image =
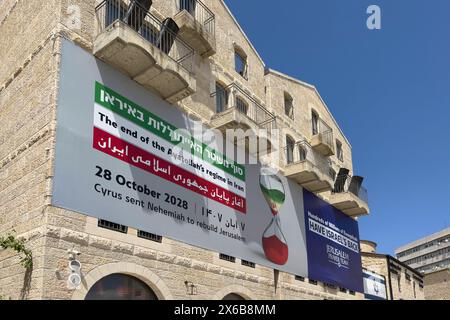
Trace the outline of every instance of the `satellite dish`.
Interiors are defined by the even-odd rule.
[[[76,288],[78,288],[81,284],[81,279],[80,275],[76,273],[73,273],[69,275],[68,279],[68,283],[71,287]]]
[[[69,266],[70,270],[74,272],[79,274],[81,269],[81,263],[77,260],[72,260],[69,262]]]

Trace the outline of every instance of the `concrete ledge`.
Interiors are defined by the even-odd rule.
[[[211,33],[207,32],[199,22],[197,22],[191,14],[185,10],[184,10],[175,15],[174,19],[177,24],[180,28],[179,32],[179,36],[199,53],[202,57],[206,58],[211,56],[216,53],[216,43],[215,36]]]
[[[314,149],[320,153],[325,156],[331,156],[335,154],[334,150],[334,146],[332,145],[327,144],[324,140],[322,134],[318,134],[313,136],[311,139],[310,143],[313,148]]]
[[[308,161],[304,161],[291,164],[284,167],[284,174],[285,176],[294,180],[308,190],[315,193],[319,193],[329,191],[331,191],[333,186],[333,182],[331,178],[326,175],[318,168]]]
[[[359,198],[351,192],[345,192],[343,193],[339,193],[331,194],[330,199],[330,204],[339,210],[352,217],[360,216],[369,214],[369,208],[368,204]]]
[[[163,52],[122,21],[118,20],[100,33],[94,41],[94,46],[93,53],[98,58],[117,69],[170,103],[175,103],[193,94],[196,90],[196,80],[187,70],[168,55]]]

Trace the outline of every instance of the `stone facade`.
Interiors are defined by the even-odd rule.
[[[0,72],[0,205],[0,236],[13,232],[26,240],[26,246],[33,251],[33,269],[26,271],[20,264],[20,257],[10,250],[0,250],[0,296],[16,299],[83,299],[89,289],[96,281],[109,274],[118,273],[133,275],[148,284],[160,299],[220,299],[229,293],[236,293],[247,299],[362,299],[361,293],[353,294],[304,280],[296,280],[295,276],[257,265],[253,268],[241,265],[240,260],[233,263],[220,260],[219,254],[165,238],[160,243],[139,239],[130,227],[126,235],[99,228],[96,219],[77,213],[50,206],[52,184],[61,39],[65,38],[92,52],[94,40],[98,31],[95,16],[95,7],[101,1],[89,0],[53,0],[47,1],[5,0],[0,3]],[[207,123],[215,113],[211,89],[216,79],[225,85],[233,82],[238,83],[263,105],[280,115],[279,126],[293,131],[297,138],[310,137],[310,109],[314,108],[332,128],[336,136],[343,144],[344,154],[343,165],[333,156],[333,163],[352,168],[351,148],[315,88],[272,72],[265,72],[265,65],[223,2],[215,0],[208,0],[204,3],[215,13],[217,54],[207,59],[195,54],[195,76],[197,83],[196,93],[178,103],[177,107]],[[71,291],[67,286],[69,248],[79,250],[83,279],[81,289]],[[176,1],[155,0],[151,11],[160,18],[176,14]],[[234,47],[246,52],[248,64],[248,81],[234,71]],[[296,121],[283,116],[281,90],[286,91],[294,97]],[[194,295],[188,292],[185,281],[193,283],[197,289]],[[73,16],[73,10],[81,14]]]
[[[442,270],[434,272],[428,274],[424,276],[425,292],[425,299],[430,300],[450,300],[450,269],[445,269],[447,270]]]
[[[386,283],[386,292],[388,300],[425,300],[423,276],[421,274],[405,265],[391,256],[382,254],[375,253],[376,243],[369,241],[361,241],[362,261],[363,268],[385,277]]]

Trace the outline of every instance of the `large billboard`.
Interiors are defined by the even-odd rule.
[[[318,216],[324,214],[306,206],[306,201],[318,198],[302,189],[299,185],[256,164],[249,165],[239,164],[205,143],[193,131],[197,124],[175,106],[170,105],[128,78],[68,41],[63,41],[61,71],[58,101],[56,155],[52,205],[125,225],[207,249],[227,254],[276,269],[322,281],[322,275],[310,269],[322,263],[311,264],[311,259],[317,259],[307,248],[309,233],[305,225],[306,210]],[[356,256],[346,271],[334,273],[334,280],[347,288],[362,292],[361,264],[356,265]],[[348,232],[357,237],[357,223],[340,213],[343,217],[336,224],[352,225]],[[333,271],[327,270],[326,279],[333,278]],[[343,251],[354,249],[337,243]],[[359,280],[350,281],[352,276]]]
[[[307,245],[309,277],[313,279],[320,279],[325,282],[334,285],[339,285],[346,283],[346,288],[359,288],[354,291],[361,291],[362,283],[360,274],[359,278],[354,271],[358,269],[361,273],[361,260],[359,244],[359,232],[357,222],[308,191],[304,189],[304,201],[305,223],[307,231],[306,235]]]

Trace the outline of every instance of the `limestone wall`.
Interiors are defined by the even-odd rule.
[[[425,275],[424,280],[425,288],[425,300],[450,300],[450,269],[445,269],[447,270],[443,270]]]
[[[0,295],[14,299],[82,299],[90,287],[102,276],[116,272],[135,275],[148,283],[161,298],[194,299],[221,298],[232,291],[248,298],[273,299],[360,299],[363,295],[344,293],[336,289],[297,280],[294,276],[257,265],[255,269],[242,266],[240,260],[230,263],[219,259],[219,254],[165,238],[161,244],[137,238],[136,230],[130,229],[126,235],[98,228],[97,220],[84,215],[50,206],[52,183],[60,46],[61,37],[67,38],[86,49],[91,50],[97,30],[95,7],[100,1],[88,0],[58,0],[46,1],[5,0],[0,3],[0,68],[0,233],[4,235],[14,230],[16,234],[26,239],[28,248],[32,249],[34,268],[28,272],[19,264],[20,258],[10,250],[0,251]],[[207,122],[215,112],[214,100],[210,95],[216,79],[226,84],[237,81],[264,105],[278,107],[275,97],[268,101],[265,88],[264,65],[236,24],[221,1],[210,0],[205,2],[216,14],[217,55],[207,59],[196,56],[197,93],[181,102],[179,107]],[[67,289],[68,249],[78,249],[81,253],[79,258],[83,265],[83,287],[75,291]],[[317,95],[305,86],[293,85],[290,91],[295,96],[298,89],[306,94],[308,103],[300,103],[296,110],[298,118],[307,133],[308,111],[301,111],[312,103],[327,117],[326,109],[321,109]],[[234,71],[234,45],[238,45],[247,54],[249,67],[248,81]],[[174,11],[175,1],[154,0],[154,11],[161,16]],[[68,10],[71,4],[80,9],[80,28],[73,28],[73,11]],[[191,281],[197,288],[197,294],[191,296],[186,290],[185,281]],[[346,165],[351,166],[351,150],[345,147]]]

